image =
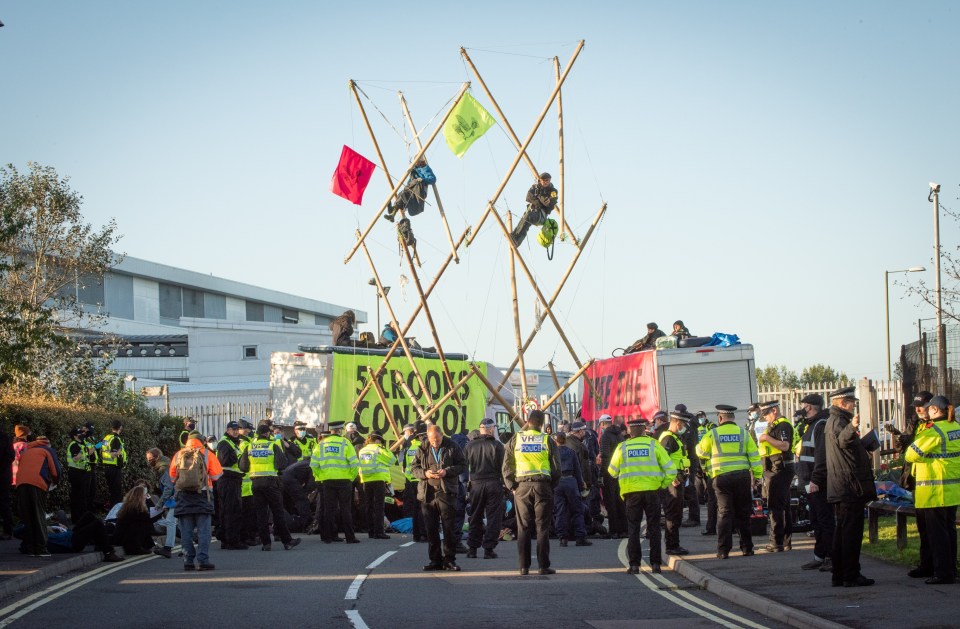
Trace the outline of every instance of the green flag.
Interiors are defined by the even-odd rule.
[[[451,150],[461,159],[471,145],[491,127],[496,124],[496,120],[483,108],[477,100],[467,93],[457,104],[447,121],[443,130],[446,141]]]

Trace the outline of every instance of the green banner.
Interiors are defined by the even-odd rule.
[[[486,111],[474,97],[467,93],[462,98],[455,107],[444,127],[443,131],[447,144],[457,157],[462,158],[471,145],[491,127],[496,124],[496,120]]]
[[[372,386],[355,411],[352,404],[383,360],[382,356],[335,354],[333,358],[333,371],[329,388],[329,421],[353,421],[364,436],[374,429],[389,438],[393,438],[393,432],[376,390]],[[477,428],[484,417],[487,388],[475,374],[458,390],[459,402],[453,396],[430,418],[447,436]],[[424,410],[428,410],[429,406],[420,383],[409,362],[404,356],[394,356],[378,380],[384,392],[391,414],[400,430],[407,424],[417,422],[416,408],[396,380],[395,374],[399,374]],[[414,358],[415,363],[424,380],[431,399],[438,400],[451,390],[439,359]],[[446,360],[455,384],[470,372],[470,362],[459,360]],[[478,369],[486,376],[486,363],[477,363]]]

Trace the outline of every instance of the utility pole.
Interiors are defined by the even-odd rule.
[[[947,381],[947,357],[945,332],[942,320],[941,266],[940,261],[941,256],[940,245],[939,218],[939,198],[940,184],[929,182],[930,192],[927,199],[933,203],[934,213],[935,243],[935,282],[936,304],[936,317],[938,354],[938,376],[937,381],[939,392],[946,395]]]

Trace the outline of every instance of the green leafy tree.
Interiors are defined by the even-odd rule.
[[[809,386],[830,383],[836,383],[839,385],[846,385],[850,383],[850,380],[846,374],[838,371],[831,367],[820,363],[817,363],[802,370],[800,378],[802,384]]]
[[[800,385],[800,379],[795,372],[790,370],[784,365],[769,365],[762,368],[756,368],[757,385],[762,388],[798,388]]]

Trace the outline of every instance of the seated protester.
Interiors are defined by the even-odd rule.
[[[57,551],[64,547],[63,552],[82,552],[87,545],[93,545],[95,550],[104,553],[104,562],[120,562],[125,558],[117,555],[108,537],[104,523],[89,512],[85,512],[74,525],[72,529],[65,532],[50,533],[48,537],[48,545],[52,550]]]
[[[424,211],[427,186],[436,183],[436,176],[425,160],[421,158],[414,167],[403,190],[398,194],[396,202],[392,206],[388,205],[383,218],[393,223],[396,212],[403,210],[409,216],[416,216]]]
[[[172,558],[172,548],[176,543],[177,523],[173,512],[175,487],[169,475],[170,459],[162,454],[159,448],[154,447],[147,451],[146,456],[147,463],[156,474],[159,497],[157,507],[166,510],[157,524],[165,528],[166,534],[163,547],[154,549],[154,553],[167,558]]]
[[[114,543],[123,547],[126,555],[135,555],[150,554],[154,548],[153,531],[153,523],[162,517],[162,513],[151,516],[150,509],[147,504],[148,491],[146,487],[141,484],[137,484],[126,494],[117,515],[114,536]]]
[[[379,338],[380,345],[392,345],[398,338],[398,334],[391,322],[387,322],[384,326]]]
[[[318,488],[310,463],[310,457],[308,456],[285,468],[281,477],[284,508],[292,516],[288,521],[288,527],[293,533],[303,532],[307,529],[313,517],[314,512],[308,497],[310,493]]]
[[[332,320],[329,325],[332,334],[334,346],[353,346],[352,336],[354,331],[354,325],[356,321],[355,313],[351,310],[347,310]]]
[[[524,240],[531,225],[542,226],[551,212],[556,206],[558,199],[558,192],[551,182],[551,177],[549,173],[544,172],[539,175],[538,181],[528,191],[526,196],[527,210],[515,227],[511,236],[514,245],[519,246]]]
[[[684,324],[682,320],[676,320],[673,325],[673,329],[671,333],[672,336],[676,337],[678,341],[686,338],[690,338],[692,335],[689,331]]]
[[[660,330],[655,322],[651,322],[647,324],[647,334],[643,337],[635,342],[624,351],[624,355],[648,350],[655,349],[657,339],[667,335],[661,330]]]

